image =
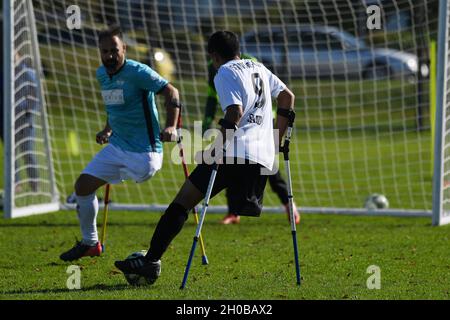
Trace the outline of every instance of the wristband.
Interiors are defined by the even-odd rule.
[[[178,108],[181,109],[182,107],[182,106],[181,102],[175,99],[172,100],[167,103],[174,108]]]
[[[277,111],[277,115],[290,119],[290,120],[295,118],[295,111],[291,109],[286,109],[278,108]]]
[[[227,129],[231,129],[235,131],[238,129],[237,125],[234,123],[227,120],[223,118],[219,120],[218,124],[222,126],[223,128]]]

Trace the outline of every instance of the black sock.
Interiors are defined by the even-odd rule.
[[[171,242],[181,230],[184,224],[188,217],[188,210],[179,204],[175,203],[171,203],[159,221],[154,233],[150,244],[150,248],[146,256],[146,260],[155,261],[159,260],[170,244]]]

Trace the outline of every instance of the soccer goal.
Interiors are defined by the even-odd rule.
[[[94,73],[101,63],[96,42],[98,31],[112,24],[119,24],[124,32],[128,58],[149,64],[179,89],[185,107],[183,123],[190,134],[183,142],[191,171],[194,165],[193,157],[200,139],[195,135],[196,122],[203,119],[208,92],[206,42],[208,35],[219,29],[232,30],[240,36],[242,53],[251,54],[278,75],[295,92],[297,116],[291,147],[291,167],[295,202],[302,212],[320,213],[419,216],[433,216],[433,224],[439,225],[449,221],[448,130],[448,0],[370,0],[351,1],[347,0],[245,0],[235,1],[205,0],[187,1],[126,0],[76,1],[54,0],[3,0],[4,44],[4,112],[5,116],[4,167],[4,216],[13,217],[74,207],[70,200],[74,182],[83,168],[101,148],[95,142],[95,135],[104,126],[106,115]],[[163,168],[153,179],[142,184],[128,182],[112,187],[110,210],[163,210],[175,195],[184,179],[176,144],[165,144]],[[265,210],[284,212],[277,196],[268,184],[265,195]],[[364,202],[371,194],[383,194],[390,205],[382,209],[367,209]],[[211,201],[211,212],[226,212],[226,198],[222,194]],[[164,124],[164,108],[160,105],[160,118]],[[284,176],[283,161],[278,162]]]

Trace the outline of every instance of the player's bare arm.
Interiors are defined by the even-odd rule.
[[[277,98],[277,105],[278,109],[284,109],[288,111],[290,110],[294,110],[295,95],[287,88],[282,91],[279,94]],[[279,142],[281,146],[281,141],[287,129],[288,123],[288,118],[283,116],[277,115],[276,124],[275,129],[279,129]]]
[[[215,141],[215,145],[220,147],[215,149],[219,151],[223,151],[223,147],[227,139],[231,139],[232,135],[229,134],[233,134],[235,129],[239,127],[238,126],[243,114],[243,110],[241,105],[231,105],[227,107],[224,117],[221,121],[221,127],[220,129],[222,137],[222,141],[218,140]],[[228,137],[227,134],[227,129],[228,131]]]
[[[161,140],[165,142],[175,141],[176,137],[176,125],[180,110],[181,105],[180,104],[179,92],[172,84],[168,84],[160,93],[164,96],[165,101],[164,103],[166,110],[167,114],[166,119],[166,125],[161,134]]]
[[[238,125],[243,115],[243,110],[241,105],[231,105],[227,107],[226,112],[223,119],[226,122],[230,125],[235,125],[233,126],[238,127]],[[220,129],[225,141],[226,134],[226,128],[222,125]]]

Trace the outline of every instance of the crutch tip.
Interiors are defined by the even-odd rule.
[[[202,256],[202,264],[204,265],[208,265],[209,263],[208,259],[206,255]]]

